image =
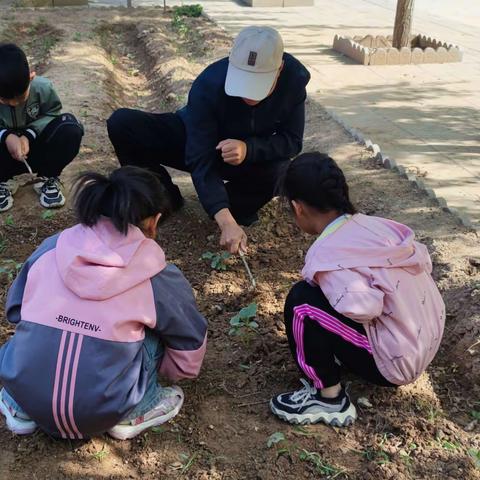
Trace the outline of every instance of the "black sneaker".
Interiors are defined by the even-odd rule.
[[[16,192],[18,188],[18,184],[12,180],[5,182],[0,182],[0,212],[4,212],[10,209],[13,205],[14,201],[13,196]]]
[[[273,413],[282,419],[290,423],[297,424],[311,424],[322,422],[332,426],[341,427],[351,425],[357,417],[356,408],[350,401],[349,397],[344,388],[340,392],[339,396],[333,399],[323,398],[316,388],[311,386],[306,380],[300,379],[304,387],[297,391],[284,393],[272,398],[270,402],[270,407]]]
[[[58,177],[53,177],[46,179],[42,179],[39,183],[34,184],[34,189],[39,196],[39,200],[41,205],[45,208],[59,208],[64,205],[66,200],[64,195],[62,191],[61,183]]]

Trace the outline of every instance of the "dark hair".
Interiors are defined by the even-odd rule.
[[[295,200],[301,201],[323,213],[328,211],[335,210],[342,214],[346,213],[353,214],[357,212],[349,198],[349,189],[344,174],[333,159],[326,154],[313,152],[302,154],[295,158],[287,167],[282,180],[281,194],[290,201]]]
[[[0,97],[10,100],[24,94],[28,89],[30,82],[30,71],[28,61],[23,50],[14,44],[0,44]]]
[[[123,234],[127,234],[129,225],[141,226],[141,222],[151,216],[162,213],[162,221],[170,212],[170,205],[162,183],[157,175],[147,170],[132,166],[125,166],[111,172],[108,177],[99,173],[91,172],[83,173],[77,178],[74,188],[74,207],[79,222],[90,227],[95,225],[102,216],[108,217],[117,229]]]

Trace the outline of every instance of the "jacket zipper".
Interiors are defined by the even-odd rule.
[[[10,107],[11,111],[11,115],[13,123],[14,129],[17,129],[17,124],[15,112],[15,107]]]

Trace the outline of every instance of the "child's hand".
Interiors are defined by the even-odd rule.
[[[26,159],[28,155],[30,150],[29,139],[25,136],[19,136],[22,147],[23,160],[25,160]]]
[[[9,134],[6,139],[6,146],[8,151],[12,157],[14,159],[18,161],[23,161],[24,159],[23,149],[24,149],[22,142],[18,136],[14,134]]]

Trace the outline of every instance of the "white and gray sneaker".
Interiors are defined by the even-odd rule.
[[[18,189],[18,184],[13,179],[5,182],[0,182],[0,212],[4,212],[12,208],[14,201],[13,196]]]
[[[302,384],[304,385],[302,389],[292,392],[284,393],[272,398],[270,402],[270,407],[273,413],[282,419],[290,423],[297,424],[311,424],[322,422],[332,426],[341,427],[351,425],[357,418],[356,408],[350,400],[348,395],[343,387],[339,395],[335,398],[331,399],[322,397],[315,387],[311,386],[306,380],[301,379]]]
[[[34,184],[34,189],[39,196],[39,200],[41,205],[45,208],[59,208],[64,206],[66,200],[64,195],[62,191],[62,185],[58,177],[52,177],[47,179],[45,178],[41,178],[40,181]]]
[[[155,407],[145,414],[132,420],[121,422],[109,430],[108,434],[114,438],[121,440],[125,440],[133,438],[149,428],[160,425],[170,420],[178,414],[184,402],[184,394],[182,389],[178,386],[172,386],[163,388],[161,398]]]

